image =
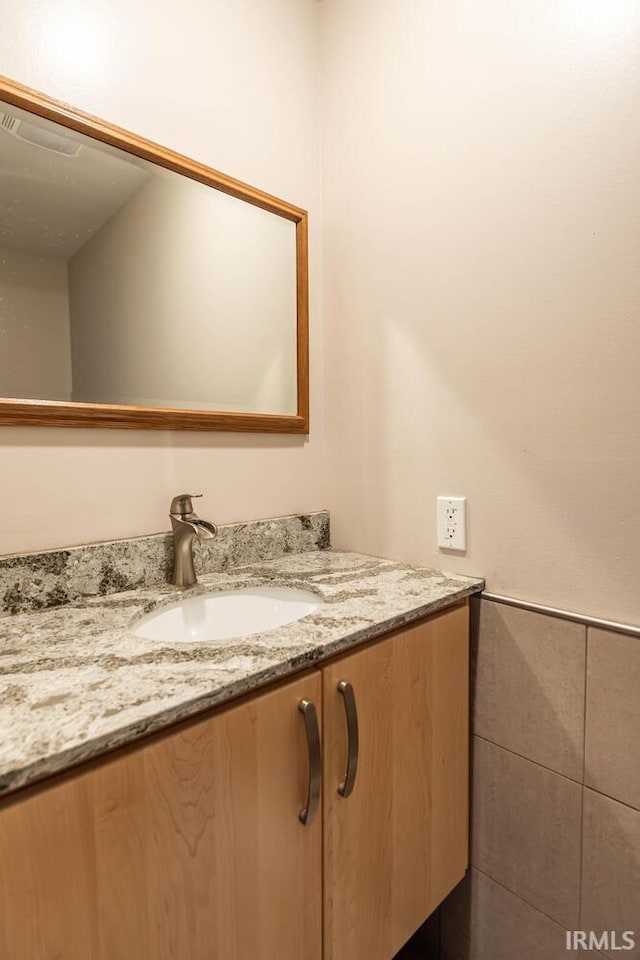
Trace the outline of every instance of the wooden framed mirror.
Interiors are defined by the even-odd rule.
[[[0,76],[0,425],[66,426],[307,433],[309,428],[307,212],[297,207],[142,138]]]

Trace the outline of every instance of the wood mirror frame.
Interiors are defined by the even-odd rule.
[[[61,402],[48,400],[0,398],[0,425],[88,427],[286,433],[309,433],[308,262],[308,216],[306,211],[223,174],[211,168],[8,79],[0,75],[0,100],[195,180],[289,220],[296,225],[297,371],[297,411],[295,415],[256,414],[80,402]]]

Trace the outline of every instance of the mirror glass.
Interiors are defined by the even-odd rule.
[[[295,415],[297,410],[297,335],[296,224],[287,218],[9,104],[0,102],[0,397],[199,410]]]

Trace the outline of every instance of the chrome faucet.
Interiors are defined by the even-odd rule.
[[[201,494],[182,494],[173,498],[170,509],[170,516],[173,530],[174,550],[174,567],[172,581],[174,585],[185,587],[191,586],[197,583],[193,562],[193,543],[194,537],[204,540],[213,539],[217,534],[217,527],[213,523],[200,519],[193,510],[192,498],[201,497]]]

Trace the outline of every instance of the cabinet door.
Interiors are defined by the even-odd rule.
[[[320,719],[321,675],[313,673],[141,747],[55,785],[35,791],[0,808],[0,956],[18,960],[259,960],[321,960],[321,816],[305,827],[298,817],[307,800],[309,755],[300,700],[314,701]]]
[[[324,886],[325,960],[389,960],[464,875],[468,856],[468,608],[465,604],[335,662],[323,669],[324,738]],[[337,791],[344,780],[348,762],[347,703],[337,686],[344,680],[352,685],[357,711],[359,735],[359,759],[353,792],[346,798]]]

